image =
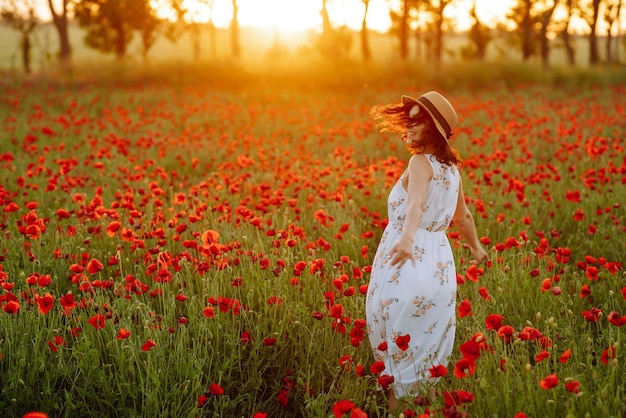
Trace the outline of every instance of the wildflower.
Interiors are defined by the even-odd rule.
[[[492,314],[488,315],[485,321],[486,325],[486,329],[491,330],[497,330],[502,326],[503,316],[496,314]]]
[[[442,377],[447,375],[448,371],[447,367],[443,365],[436,365],[438,366],[434,366],[429,369],[431,379],[432,378]]]
[[[389,389],[391,385],[395,380],[396,379],[392,376],[388,375],[384,374],[386,375],[380,375],[377,379],[377,383],[385,390]]]
[[[146,352],[151,350],[151,349],[157,345],[154,340],[150,339],[148,339],[142,346],[142,351]]]
[[[565,387],[567,391],[575,394],[579,393],[580,389],[580,385],[578,381],[574,380],[567,382],[565,382]]]
[[[224,390],[221,386],[216,383],[211,383],[209,389],[209,394],[215,396],[219,396],[224,394]]]
[[[409,348],[410,336],[409,334],[402,336],[403,335],[398,335],[395,342],[399,349],[403,351],[405,351]]]
[[[557,374],[552,374],[541,380],[540,383],[541,388],[545,389],[549,389],[553,388],[558,385],[558,378]]]
[[[128,339],[130,336],[130,331],[124,328],[121,328],[117,335],[117,340]]]
[[[98,259],[93,259],[88,262],[87,266],[87,270],[92,276],[102,270],[104,266],[103,265]]]
[[[607,318],[609,322],[616,326],[621,326],[626,324],[626,316],[621,316],[618,312],[614,311],[612,311],[608,316]]]
[[[569,359],[570,359],[572,354],[571,349],[567,348],[562,354],[559,359],[559,362],[563,363],[561,364],[566,364]]]
[[[601,361],[606,365],[608,365],[610,360],[611,360],[615,359],[617,354],[617,350],[615,346],[610,346],[602,352],[601,357]]]
[[[89,318],[88,323],[94,327],[96,329],[103,329],[105,326],[105,316],[100,314],[96,314]]]
[[[345,414],[350,413],[355,406],[353,403],[347,400],[339,400],[341,401],[336,402],[333,407],[333,413],[336,418],[340,418]]]
[[[586,321],[591,322],[597,322],[602,312],[601,310],[595,307],[593,307],[590,311],[584,310],[582,314]]]
[[[455,365],[454,369],[454,373],[455,377],[459,378],[459,379],[473,375],[476,369],[475,361],[464,357],[459,359]]]
[[[372,374],[376,374],[376,375],[382,372],[385,368],[385,366],[383,362],[381,361],[377,361],[370,366],[370,370]]]
[[[52,308],[54,304],[54,299],[48,291],[44,296],[40,296],[37,294],[35,295],[35,299],[38,306],[38,309],[41,314],[46,315]]]
[[[473,314],[471,304],[470,302],[466,297],[459,305],[457,308],[457,314],[459,318],[462,318],[468,316],[472,316]]]

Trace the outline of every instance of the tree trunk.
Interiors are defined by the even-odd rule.
[[[606,41],[606,61],[609,66],[613,63],[612,50],[612,37],[611,33],[612,25],[611,25],[607,28]]]
[[[560,35],[563,41],[565,49],[568,62],[569,66],[575,66],[575,51],[572,45],[571,40],[571,36],[569,32],[569,27],[571,19],[573,12],[572,8],[573,6],[573,0],[566,0],[567,16],[564,27]]]
[[[447,4],[447,3],[442,0],[440,0],[440,5],[435,18],[435,26],[434,53],[435,67],[440,69],[442,59],[443,49],[443,11]]]
[[[115,54],[117,58],[122,58],[125,56],[127,44],[126,46],[126,33],[122,23],[117,23],[119,24],[114,25],[114,30],[116,34],[115,45]]]
[[[568,62],[570,66],[576,66],[575,55],[575,51],[572,45],[571,40],[571,36],[569,32],[568,27],[566,27],[561,34],[563,40],[567,58]]]
[[[72,51],[69,39],[69,32],[67,10],[68,0],[63,0],[62,10],[61,14],[57,14],[52,2],[52,0],[48,0],[48,4],[53,20],[56,29],[59,36],[59,43],[60,47],[58,57],[60,63],[62,67],[67,67],[71,66],[71,55]]]
[[[367,19],[369,4],[369,0],[363,0],[364,6],[365,8],[362,22],[361,35],[361,49],[364,62],[370,61],[371,57],[371,53],[369,45],[368,32],[367,23]]]
[[[216,32],[216,28],[212,20],[209,23],[210,44],[211,56],[212,58],[216,58],[217,54],[217,47]]]
[[[541,59],[543,68],[546,69],[549,67],[549,56],[550,42],[547,36],[548,26],[551,20],[553,14],[559,2],[558,0],[555,0],[552,7],[544,12],[541,17],[540,46]]]
[[[599,64],[599,58],[597,38],[596,30],[599,13],[599,7],[602,0],[593,0],[592,4],[593,10],[592,20],[588,22],[590,27],[589,44],[589,66],[595,66]]]
[[[524,11],[524,15],[521,23],[522,37],[522,57],[525,62],[532,56],[533,48],[533,43],[531,14],[531,4],[530,0],[525,0],[524,3],[525,7]]]
[[[409,0],[403,0],[403,7],[399,30],[400,44],[400,56],[402,60],[406,60],[408,56],[408,31],[409,9]]]
[[[231,32],[230,30],[231,38],[231,45],[233,57],[236,59],[240,58],[241,53],[240,38],[240,32],[238,20],[238,9],[237,0],[232,0],[233,12],[231,24]]]
[[[30,55],[32,44],[30,40],[30,33],[22,33],[21,47],[22,51],[22,56],[23,68],[26,74],[30,74],[32,72],[31,67],[31,59]]]

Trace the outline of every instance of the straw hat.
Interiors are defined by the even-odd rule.
[[[430,91],[416,99],[412,97],[404,95],[400,98],[403,104],[410,103],[414,103],[418,105],[428,113],[432,118],[437,128],[445,139],[449,139],[452,134],[452,130],[455,128],[458,122],[458,118],[454,109],[448,100],[438,92]]]

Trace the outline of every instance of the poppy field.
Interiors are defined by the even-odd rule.
[[[3,416],[20,416],[37,411],[51,417],[149,416],[204,417],[386,417],[384,388],[390,379],[374,360],[367,337],[364,306],[371,264],[386,221],[387,193],[407,165],[407,153],[399,139],[378,132],[367,114],[372,105],[399,100],[401,94],[421,95],[429,86],[295,91],[144,84],[114,88],[87,83],[70,86],[45,84],[5,86],[0,103],[1,138],[0,153],[0,406]],[[621,417],[625,416],[626,252],[626,89],[622,86],[575,89],[530,84],[513,90],[500,87],[443,91],[458,111],[460,122],[452,141],[464,161],[462,172],[465,194],[491,262],[476,267],[453,225],[448,232],[455,255],[458,280],[456,345],[448,366],[432,367],[431,376],[441,377],[434,396],[425,392],[408,405],[404,416],[488,417]]]

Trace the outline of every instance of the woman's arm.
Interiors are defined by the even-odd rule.
[[[403,184],[407,191],[408,198],[404,224],[402,233],[398,241],[390,250],[391,262],[394,267],[398,263],[400,268],[407,260],[411,260],[414,264],[413,250],[415,235],[420,224],[423,207],[425,200],[429,181],[433,175],[433,171],[432,167],[425,156],[421,155],[414,155],[409,161],[407,173],[408,175],[408,184]]]
[[[462,184],[460,184],[456,210],[453,219],[454,224],[459,230],[467,242],[473,257],[474,257],[473,263],[479,263],[484,261],[488,261],[488,255],[480,243],[477,234],[473,217],[466,204]]]

